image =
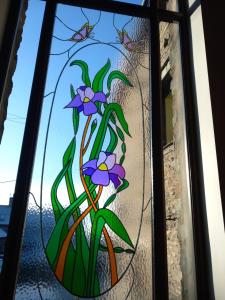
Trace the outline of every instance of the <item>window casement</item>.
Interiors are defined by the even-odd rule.
[[[214,294],[205,201],[203,194],[203,180],[197,111],[190,38],[190,15],[193,11],[193,6],[189,8],[188,1],[179,1],[179,11],[172,11],[167,8],[177,6],[177,1],[153,1],[135,4],[113,1],[97,1],[47,0],[38,2],[43,6],[39,40],[34,72],[27,109],[26,121],[13,194],[12,209],[4,252],[0,283],[0,296],[5,300],[22,297],[24,287],[29,297],[69,297],[110,297],[124,299],[130,296],[158,300],[187,295],[188,299],[212,299]],[[1,74],[1,96],[8,81],[8,73],[11,57],[7,54]],[[14,46],[15,33],[10,26],[6,26],[10,47]],[[30,1],[27,13],[29,27],[34,24],[29,16],[34,1]],[[169,60],[170,69],[164,74],[162,70],[162,64]],[[36,290],[28,284],[26,276],[33,279]],[[6,121],[15,117],[8,109]],[[0,58],[2,62],[6,51],[3,46]],[[132,287],[144,276],[136,290]],[[45,283],[52,287],[52,291],[47,291]],[[17,7],[17,23],[21,16]],[[1,97],[1,105],[5,104],[5,98]],[[194,2],[195,10],[201,4]],[[38,271],[30,273],[29,267]],[[27,30],[25,22],[24,37]],[[34,190],[36,182],[39,189]]]

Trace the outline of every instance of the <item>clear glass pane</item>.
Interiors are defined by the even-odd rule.
[[[20,47],[17,54],[18,58],[16,65],[16,70],[13,77],[13,86],[11,94],[8,100],[7,117],[4,123],[4,129],[0,147],[0,164],[1,168],[0,173],[0,270],[1,268],[4,250],[4,246],[7,235],[9,220],[13,198],[16,177],[20,154],[27,111],[30,91],[34,69],[41,25],[44,6],[44,3],[34,1],[34,3],[30,1],[27,17],[25,19],[25,11],[22,13],[20,25],[21,27],[18,31],[18,40],[19,42],[23,24],[22,20],[24,19],[25,21],[21,44],[17,43],[16,47]],[[32,17],[29,13],[31,5],[35,6],[36,13]],[[4,115],[7,105],[1,105],[1,117]],[[8,82],[8,90],[10,90],[11,82]],[[27,30],[32,25],[32,32]],[[15,56],[12,60],[16,60]]]
[[[196,299],[194,254],[193,245],[192,227],[191,206],[189,194],[189,180],[187,158],[186,139],[185,116],[184,105],[182,72],[181,67],[180,47],[179,24],[160,23],[161,61],[162,72],[161,76],[162,80],[162,91],[164,106],[164,136],[170,136],[170,143],[165,143],[164,150],[164,164],[165,186],[167,236],[168,265],[169,279],[169,299]],[[171,138],[171,129],[172,133],[173,138]]]
[[[204,37],[202,20],[201,7],[199,7],[193,14],[191,17],[192,41],[193,47],[193,56],[196,87],[197,103],[198,109],[202,156],[205,188],[205,193],[210,243],[214,286],[215,288],[215,299],[223,299],[224,295],[224,284],[222,279],[225,275],[225,261],[223,253],[219,250],[225,247],[224,223],[223,220],[219,182],[217,164],[213,124],[209,86]]]
[[[193,3],[197,0],[188,0],[189,6],[189,7],[193,4],[195,4]]]
[[[159,3],[159,7],[162,9],[170,10],[171,11],[178,11],[179,9],[178,4],[178,0],[160,0]]]
[[[53,36],[39,137],[33,177],[16,292],[16,300],[27,298],[32,299],[60,299],[93,298],[98,296],[102,299],[151,299],[151,265],[150,172],[150,142],[149,119],[150,115],[148,42],[149,34],[149,24],[146,20],[63,5],[58,5]]]

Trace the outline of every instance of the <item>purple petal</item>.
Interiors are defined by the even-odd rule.
[[[120,184],[120,180],[118,179],[118,175],[117,175],[110,173],[109,176],[110,179],[113,183],[115,188],[117,189]]]
[[[84,103],[84,115],[88,116],[97,112],[97,108],[94,103],[90,101],[91,102]]]
[[[76,95],[74,99],[67,105],[66,104],[65,108],[69,108],[80,107],[78,106],[82,105],[82,103],[80,95]]]
[[[104,152],[100,152],[99,157],[97,163],[97,167],[100,165],[105,162],[106,158],[106,154]]]
[[[119,164],[115,164],[113,168],[110,170],[110,174],[112,174],[112,173],[117,175],[121,178],[123,179],[125,176],[125,172],[124,168],[120,165]]]
[[[97,169],[97,159],[92,159],[94,160],[91,160],[85,163],[82,167],[82,169],[89,168]]]
[[[81,87],[77,89],[77,92],[80,96],[81,101],[83,102],[83,100],[85,96],[85,92],[82,87]]]
[[[106,97],[104,93],[102,92],[96,92],[93,98],[92,99],[93,102],[97,101],[102,102],[106,102]]]
[[[95,95],[93,91],[90,87],[87,87],[85,90],[85,97],[89,98],[91,100],[94,96]]]
[[[84,104],[81,105],[77,108],[78,112],[84,111],[83,110],[84,106],[82,105]]]
[[[88,169],[83,170],[83,175],[87,175],[90,176],[94,173],[95,169],[91,168],[86,168]]]
[[[110,180],[109,179],[109,175],[108,171],[104,171],[100,170],[97,169],[93,174],[91,177],[92,182],[95,184],[106,186],[109,185]]]
[[[110,171],[111,168],[112,169],[116,162],[116,155],[114,154],[109,155],[106,159],[105,162],[105,163]]]

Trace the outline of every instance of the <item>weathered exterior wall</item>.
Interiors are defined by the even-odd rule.
[[[188,167],[186,149],[186,141],[185,118],[183,88],[179,39],[179,26],[175,24],[161,23],[160,29],[161,35],[161,64],[164,69],[162,72],[162,78],[168,71],[172,78],[170,87],[173,99],[173,144],[164,149],[165,194],[166,202],[167,230],[168,260],[169,282],[169,296],[171,300],[186,299],[196,300],[195,287],[194,253],[193,248],[192,231],[191,208],[189,194]]]
[[[12,90],[13,85],[12,78],[13,74],[14,74],[17,62],[17,52],[19,48],[22,37],[23,27],[25,20],[25,14],[28,4],[28,0],[23,0],[22,5],[16,36],[14,41],[12,53],[11,52],[10,59],[7,74],[5,85],[3,91],[3,95],[1,100],[0,98],[0,143],[2,142],[1,141],[4,129],[4,122],[6,118],[7,113],[8,101],[9,96]],[[7,16],[8,7],[9,5],[9,1],[5,0],[1,0],[0,7],[0,46],[5,47],[1,43],[5,28],[5,24]]]
[[[181,283],[182,277],[182,273],[180,261],[181,253],[181,248],[179,236],[179,222],[181,206],[180,201],[178,190],[179,181],[177,176],[176,167],[176,163],[174,155],[175,153],[174,144],[173,144],[164,149],[164,163],[165,185],[166,212],[167,219],[166,223],[167,227],[167,247],[168,265],[169,287],[169,291],[170,299],[177,300],[182,299],[182,287]]]

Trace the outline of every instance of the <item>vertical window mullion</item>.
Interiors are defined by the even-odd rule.
[[[14,197],[11,214],[7,240],[6,239],[5,252],[1,276],[2,278],[0,294],[3,300],[8,300],[13,299],[17,276],[17,272],[25,218],[29,191],[32,173],[39,127],[42,104],[41,106],[42,101],[48,64],[52,33],[53,29],[56,6],[57,5],[47,1],[46,5],[40,40],[34,76],[25,130],[19,165]]]
[[[161,91],[161,76],[160,53],[159,23],[159,19],[157,15],[157,1],[151,4],[152,6],[153,12],[151,20],[151,69],[152,95],[152,172],[153,176],[152,187],[153,194],[152,209],[152,242],[153,246],[152,250],[153,270],[153,299],[156,300],[168,299],[168,281],[167,258],[166,226],[165,200],[164,185],[163,147],[162,142],[163,141],[162,134],[162,125],[163,109]]]

